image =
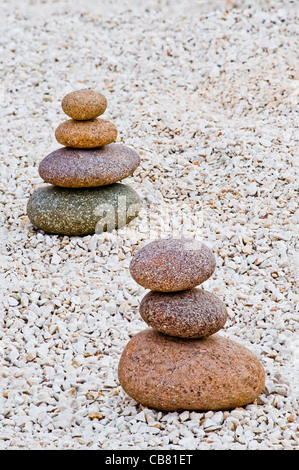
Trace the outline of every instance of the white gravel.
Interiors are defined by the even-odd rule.
[[[237,0],[226,8],[225,0],[171,2],[154,0],[74,1],[1,0],[1,162],[1,217],[0,400],[0,449],[298,449],[299,346],[296,275],[298,268],[298,133],[299,77],[298,73],[299,23],[296,1],[282,0],[257,1]],[[117,365],[123,349],[131,335],[146,327],[138,315],[138,304],[145,292],[127,274],[132,253],[149,241],[169,234],[202,237],[215,253],[218,265],[214,276],[204,284],[226,302],[230,318],[221,334],[244,344],[259,356],[267,374],[265,393],[253,404],[232,411],[163,413],[139,406],[125,394],[117,382]],[[77,238],[51,236],[36,232],[26,217],[26,203],[34,188],[42,184],[37,171],[38,162],[57,146],[53,130],[65,118],[59,103],[66,93],[85,86],[100,90],[108,97],[109,106],[105,116],[118,126],[120,141],[140,151],[143,164],[127,181],[143,197],[144,209],[130,227],[115,233]]]

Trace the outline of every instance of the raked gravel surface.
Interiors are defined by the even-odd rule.
[[[164,0],[95,2],[1,0],[1,32],[0,221],[1,266],[0,351],[0,449],[271,449],[298,449],[298,366],[299,360],[298,303],[298,173],[299,77],[298,73],[299,21],[296,1],[279,0],[259,1],[238,0],[227,6],[225,0],[168,2]],[[227,306],[229,318],[221,334],[241,343],[258,355],[266,372],[266,391],[252,404],[232,411],[165,413],[143,408],[127,396],[118,384],[117,369],[120,355],[132,335],[147,327],[138,314],[138,305],[146,291],[129,276],[129,264],[133,253],[151,240],[172,235],[200,238],[216,253],[217,269],[203,286],[220,297]],[[84,237],[50,236],[35,230],[25,214],[28,196],[43,183],[38,174],[38,164],[45,155],[60,147],[54,136],[55,129],[66,117],[59,106],[64,95],[76,89],[89,87],[103,92],[109,101],[103,118],[111,120],[118,128],[118,141],[141,152],[141,166],[125,181],[142,197],[143,209],[130,226],[117,232]]]

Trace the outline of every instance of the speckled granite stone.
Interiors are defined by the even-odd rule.
[[[133,189],[126,185],[118,183],[98,188],[85,188],[75,189],[65,188],[49,185],[39,188],[30,196],[27,206],[27,214],[33,225],[37,228],[47,233],[52,234],[75,236],[82,236],[101,232],[124,226],[137,216],[141,206],[140,200],[138,195]]]
[[[131,275],[136,282],[147,289],[164,292],[168,292],[191,289],[208,279],[214,272],[216,265],[215,257],[210,249],[199,241],[194,239],[161,239],[152,242],[140,249],[133,257],[130,264],[130,271]]]
[[[196,410],[201,411],[230,409],[244,406],[252,402],[263,391],[265,383],[265,374],[262,366],[257,357],[249,350],[243,346],[218,334],[199,339],[184,339],[164,335],[150,328],[143,331],[133,336],[125,348],[119,362],[118,373],[119,382],[127,394],[136,401],[147,407],[165,411]]]
[[[224,325],[227,319],[227,312],[225,304],[214,294],[199,288],[195,288],[191,290],[167,293],[151,291],[145,295],[140,304],[139,311],[142,318],[149,326],[165,334],[173,336],[191,338],[198,338],[204,336],[209,336],[220,330]]]
[[[65,113],[66,114],[73,119],[78,120],[87,120],[94,119],[104,113],[107,107],[107,101],[104,95],[99,92],[92,90],[86,89],[82,89],[70,93],[65,96],[62,101],[62,108]]]
[[[140,158],[137,152],[122,144],[111,144],[106,146],[93,149],[75,149],[64,147],[54,151],[46,156],[41,162],[39,166],[39,173],[42,179],[46,182],[58,186],[74,188],[100,186],[111,184],[121,180],[131,175],[140,163]]]
[[[56,140],[62,145],[68,147],[85,149],[83,148],[93,148],[107,145],[115,141],[117,137],[117,128],[109,121],[100,118],[86,121],[81,121],[69,120],[65,121],[58,126],[55,132]]]

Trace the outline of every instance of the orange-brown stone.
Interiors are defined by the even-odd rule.
[[[56,140],[63,146],[75,148],[93,148],[107,145],[115,141],[117,137],[117,128],[109,121],[100,118],[91,120],[83,121],[69,120],[65,121],[58,126],[55,132]]]
[[[244,346],[218,334],[199,339],[185,339],[168,336],[149,328],[133,336],[125,348],[120,360],[118,370],[119,382],[127,394],[136,401],[147,407],[167,411],[194,410],[202,411],[231,409],[252,403],[263,391],[265,383],[265,375],[263,367],[256,356]]]

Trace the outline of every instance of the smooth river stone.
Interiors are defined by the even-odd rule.
[[[198,338],[204,336],[209,336],[220,330],[224,325],[227,319],[227,310],[225,304],[214,294],[199,288],[193,288],[195,289],[184,291],[167,293],[151,291],[145,295],[140,304],[139,311],[142,318],[149,326],[165,334],[173,336],[189,338]]]
[[[39,174],[44,181],[57,186],[73,188],[100,186],[111,184],[121,180],[131,175],[140,163],[140,158],[137,152],[122,144],[111,144],[106,146],[93,149],[75,149],[64,147],[54,151],[46,156],[41,162],[39,166]]]
[[[131,275],[136,282],[147,289],[163,292],[168,292],[191,289],[202,283],[212,275],[216,266],[215,258],[211,250],[205,245],[199,241],[194,239],[161,239],[152,242],[140,249],[133,257],[130,264],[130,271]]]
[[[117,137],[117,128],[109,121],[99,118],[91,120],[83,121],[69,120],[65,121],[58,126],[55,132],[56,140],[63,146],[75,148],[93,148],[107,145],[115,141]]]
[[[38,189],[30,196],[27,206],[27,214],[30,220],[35,227],[47,233],[52,234],[75,236],[81,236],[108,231],[119,228],[127,224],[136,217],[141,207],[139,196],[131,187],[116,182],[115,184],[98,188],[85,188],[75,189],[65,188],[49,185]]]
[[[102,93],[92,90],[86,89],[82,89],[70,93],[65,96],[62,101],[62,108],[65,113],[70,117],[75,120],[87,120],[94,119],[104,113],[107,107],[107,101],[105,97]]]
[[[144,406],[164,411],[196,410],[201,411],[231,409],[244,406],[251,403],[263,392],[265,383],[265,373],[259,360],[252,352],[240,344],[216,334],[206,338],[196,339],[183,339],[165,335],[150,328],[134,335],[125,348],[119,362],[118,373],[119,381],[125,392],[136,401]]]

